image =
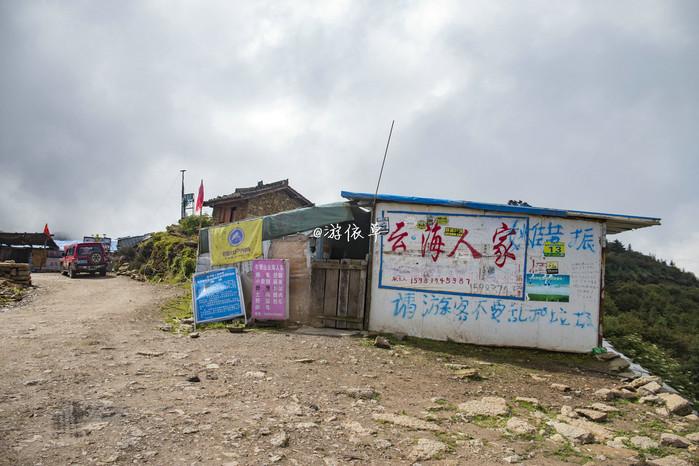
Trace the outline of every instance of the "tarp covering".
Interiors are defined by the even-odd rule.
[[[322,227],[326,225],[334,224],[356,220],[360,216],[369,216],[369,213],[347,202],[339,202],[328,204],[291,210],[263,217],[262,240],[269,240]],[[199,254],[209,253],[208,228],[200,229],[199,240]]]

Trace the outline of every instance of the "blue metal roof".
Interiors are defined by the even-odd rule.
[[[592,220],[601,220],[607,222],[607,233],[613,234],[634,229],[660,224],[660,218],[581,211],[556,209],[535,207],[485,203],[459,200],[452,200],[383,194],[360,193],[354,192],[342,191],[341,197],[354,201],[372,201],[388,202],[464,208],[486,211],[568,218]]]

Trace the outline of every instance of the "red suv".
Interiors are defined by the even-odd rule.
[[[85,272],[93,275],[98,272],[100,276],[105,276],[107,271],[108,263],[108,256],[101,243],[91,242],[87,243],[78,243],[64,246],[64,256],[61,263],[62,274],[67,275],[72,279],[79,273]]]

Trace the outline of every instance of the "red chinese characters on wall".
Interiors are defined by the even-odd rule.
[[[493,250],[495,254],[495,264],[501,269],[506,263],[508,259],[516,260],[515,254],[511,251],[512,245],[511,241],[506,242],[510,236],[514,235],[515,233],[514,229],[510,228],[506,223],[502,222],[502,224],[495,232],[492,238],[493,244]]]
[[[405,223],[402,221],[396,223],[396,228],[389,234],[388,239],[389,243],[391,243],[391,251],[394,252],[398,250],[406,251],[407,247],[404,240],[409,234],[405,231],[400,232],[405,227]]]
[[[492,235],[492,248],[495,265],[501,269],[511,260],[515,262],[516,258],[511,237],[516,234],[515,229],[510,227],[507,223],[501,222]],[[421,235],[421,242],[420,253],[422,257],[429,256],[435,263],[447,251],[441,225],[427,221]],[[392,252],[404,252],[408,250],[406,239],[409,235],[404,221],[400,221],[395,224],[395,228],[390,232],[387,238]],[[474,259],[483,259],[483,254],[468,241],[469,230],[465,228],[451,250],[445,255],[452,258],[463,246]]]

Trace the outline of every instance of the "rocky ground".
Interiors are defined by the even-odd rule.
[[[486,348],[416,340],[392,341],[389,349],[374,347],[374,339],[320,337],[270,330],[230,333],[224,329],[204,330],[195,338],[162,330],[161,304],[181,292],[180,288],[136,282],[123,277],[69,279],[60,275],[33,275],[36,288],[22,303],[0,309],[0,444],[0,464],[289,464],[308,465],[355,464],[454,464],[473,465],[519,463],[535,465],[578,464],[645,464],[668,465],[696,464],[699,422],[684,399],[664,393],[655,379],[625,381],[609,372],[609,363],[590,357],[534,351]]]

